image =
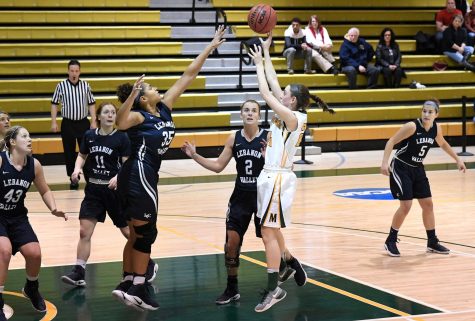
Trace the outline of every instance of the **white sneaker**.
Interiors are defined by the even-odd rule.
[[[282,300],[286,297],[287,292],[279,287],[276,287],[276,289],[272,291],[265,290],[263,294],[262,298],[259,304],[255,307],[255,311],[258,312],[263,312],[267,310],[273,306],[275,304]]]

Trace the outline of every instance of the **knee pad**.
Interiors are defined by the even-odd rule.
[[[224,248],[225,254],[225,264],[226,268],[235,268],[239,267],[240,263],[239,257],[240,255],[240,251],[241,247],[239,247],[237,251],[237,255],[234,257],[231,256],[228,251],[226,244],[225,244]]]
[[[147,224],[139,226],[133,226],[136,235],[136,239],[134,243],[133,248],[138,251],[144,253],[151,253],[151,247],[156,239],[158,233],[155,222],[148,222]]]

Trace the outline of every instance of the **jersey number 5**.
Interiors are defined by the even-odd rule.
[[[422,146],[419,154],[418,155],[418,156],[423,157],[424,157],[427,152],[427,147],[429,146]]]

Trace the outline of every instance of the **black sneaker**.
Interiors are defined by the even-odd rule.
[[[122,281],[112,292],[112,296],[120,302],[124,304],[126,304],[125,296],[124,295],[130,288],[133,284],[133,282],[132,280],[128,280],[126,281]]]
[[[240,299],[240,295],[238,290],[236,289],[230,289],[228,286],[223,293],[216,299],[215,303],[219,305],[222,305],[230,303],[232,301],[236,301]]]
[[[386,240],[384,247],[388,255],[392,257],[400,257],[400,253],[396,245],[397,241],[392,241]]]
[[[4,306],[4,303],[3,298],[1,292],[0,295],[0,321],[5,321],[7,320],[3,310]]]
[[[76,265],[75,265],[71,272],[68,274],[61,277],[61,280],[65,283],[75,286],[79,286],[82,287],[86,286],[85,275],[85,270],[82,266]]]
[[[440,244],[438,239],[436,237],[435,240],[431,240],[427,245],[427,252],[433,253],[444,254],[449,254],[450,252],[450,250]]]
[[[292,259],[294,260],[290,263],[290,267],[294,270],[295,270],[294,279],[296,283],[298,286],[302,286],[306,284],[307,279],[307,275],[305,271],[299,261],[295,258]]]
[[[295,276],[296,270],[295,270],[287,265],[285,265],[283,269],[279,270],[279,271],[278,285],[280,285],[289,279],[290,278]]]
[[[24,287],[22,290],[23,295],[27,298],[30,299],[32,306],[33,304],[34,309],[40,312],[45,312],[47,311],[45,302],[38,290],[39,286],[39,284],[38,280],[34,281],[28,281],[26,282]]]
[[[272,291],[266,290],[262,293],[262,297],[260,303],[255,307],[255,311],[258,312],[263,312],[267,310],[275,304],[282,300],[286,297],[287,293],[287,292],[279,287],[278,287]]]
[[[127,305],[131,305],[147,310],[158,310],[159,306],[158,302],[153,298],[151,296],[146,284],[140,284],[136,285],[132,285],[126,293],[124,293],[124,297]]]
[[[145,276],[147,282],[149,283],[153,282],[157,275],[158,269],[158,264],[151,259],[150,259],[148,263],[148,264]]]

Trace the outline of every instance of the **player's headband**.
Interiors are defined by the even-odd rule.
[[[432,100],[428,100],[424,102],[424,106],[428,106],[432,107],[437,111],[435,112],[439,112],[439,105],[434,101]]]

